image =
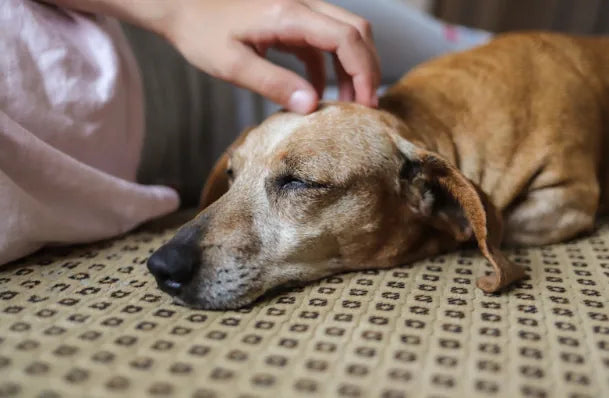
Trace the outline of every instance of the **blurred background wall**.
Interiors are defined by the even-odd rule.
[[[426,1],[404,0],[407,2],[431,12],[445,21],[498,32],[526,29],[542,29],[585,34],[601,34],[609,32],[609,1],[605,0],[432,0]]]

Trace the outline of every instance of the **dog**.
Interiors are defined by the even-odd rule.
[[[462,243],[475,242],[494,270],[477,278],[477,286],[485,292],[497,292],[525,276],[524,268],[511,262],[500,250],[500,244],[516,246],[544,245],[568,240],[593,228],[596,215],[606,210],[609,182],[607,144],[609,97],[609,39],[534,32],[503,34],[484,46],[434,59],[412,70],[381,97],[378,109],[337,102],[323,103],[317,111],[306,116],[280,111],[255,128],[243,133],[218,161],[202,192],[202,212],[184,226],[149,258],[148,265],[160,288],[181,304],[201,309],[234,309],[251,303],[268,290],[287,283],[313,281],[338,272],[394,267],[458,248]]]

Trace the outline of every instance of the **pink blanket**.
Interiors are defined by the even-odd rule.
[[[144,186],[134,182],[143,138],[143,119],[142,90],[137,66],[117,23],[109,19],[70,12],[30,0],[1,0],[0,5],[0,265],[30,253],[46,245],[85,242],[106,238],[128,231],[146,220],[174,211],[178,205],[178,194],[170,188],[158,186]]]

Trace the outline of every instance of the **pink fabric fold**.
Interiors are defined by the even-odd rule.
[[[30,253],[46,245],[88,242],[121,234],[150,219],[174,211],[179,203],[177,193],[168,187],[139,185],[135,181],[143,139],[143,94],[137,66],[118,24],[110,19],[66,11],[30,0],[2,0],[0,7],[0,265]]]

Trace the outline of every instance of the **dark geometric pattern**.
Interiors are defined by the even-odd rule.
[[[173,304],[155,285],[145,266],[147,256],[173,233],[142,231],[111,241],[73,248],[48,250],[0,270],[0,397],[158,397],[163,396],[198,397],[499,397],[609,397],[609,227],[603,226],[595,234],[567,244],[508,252],[513,260],[528,267],[528,278],[503,294],[487,295],[475,287],[475,278],[490,269],[479,253],[468,251],[442,256],[399,268],[338,275],[273,297],[240,311],[218,312],[191,310]]]

